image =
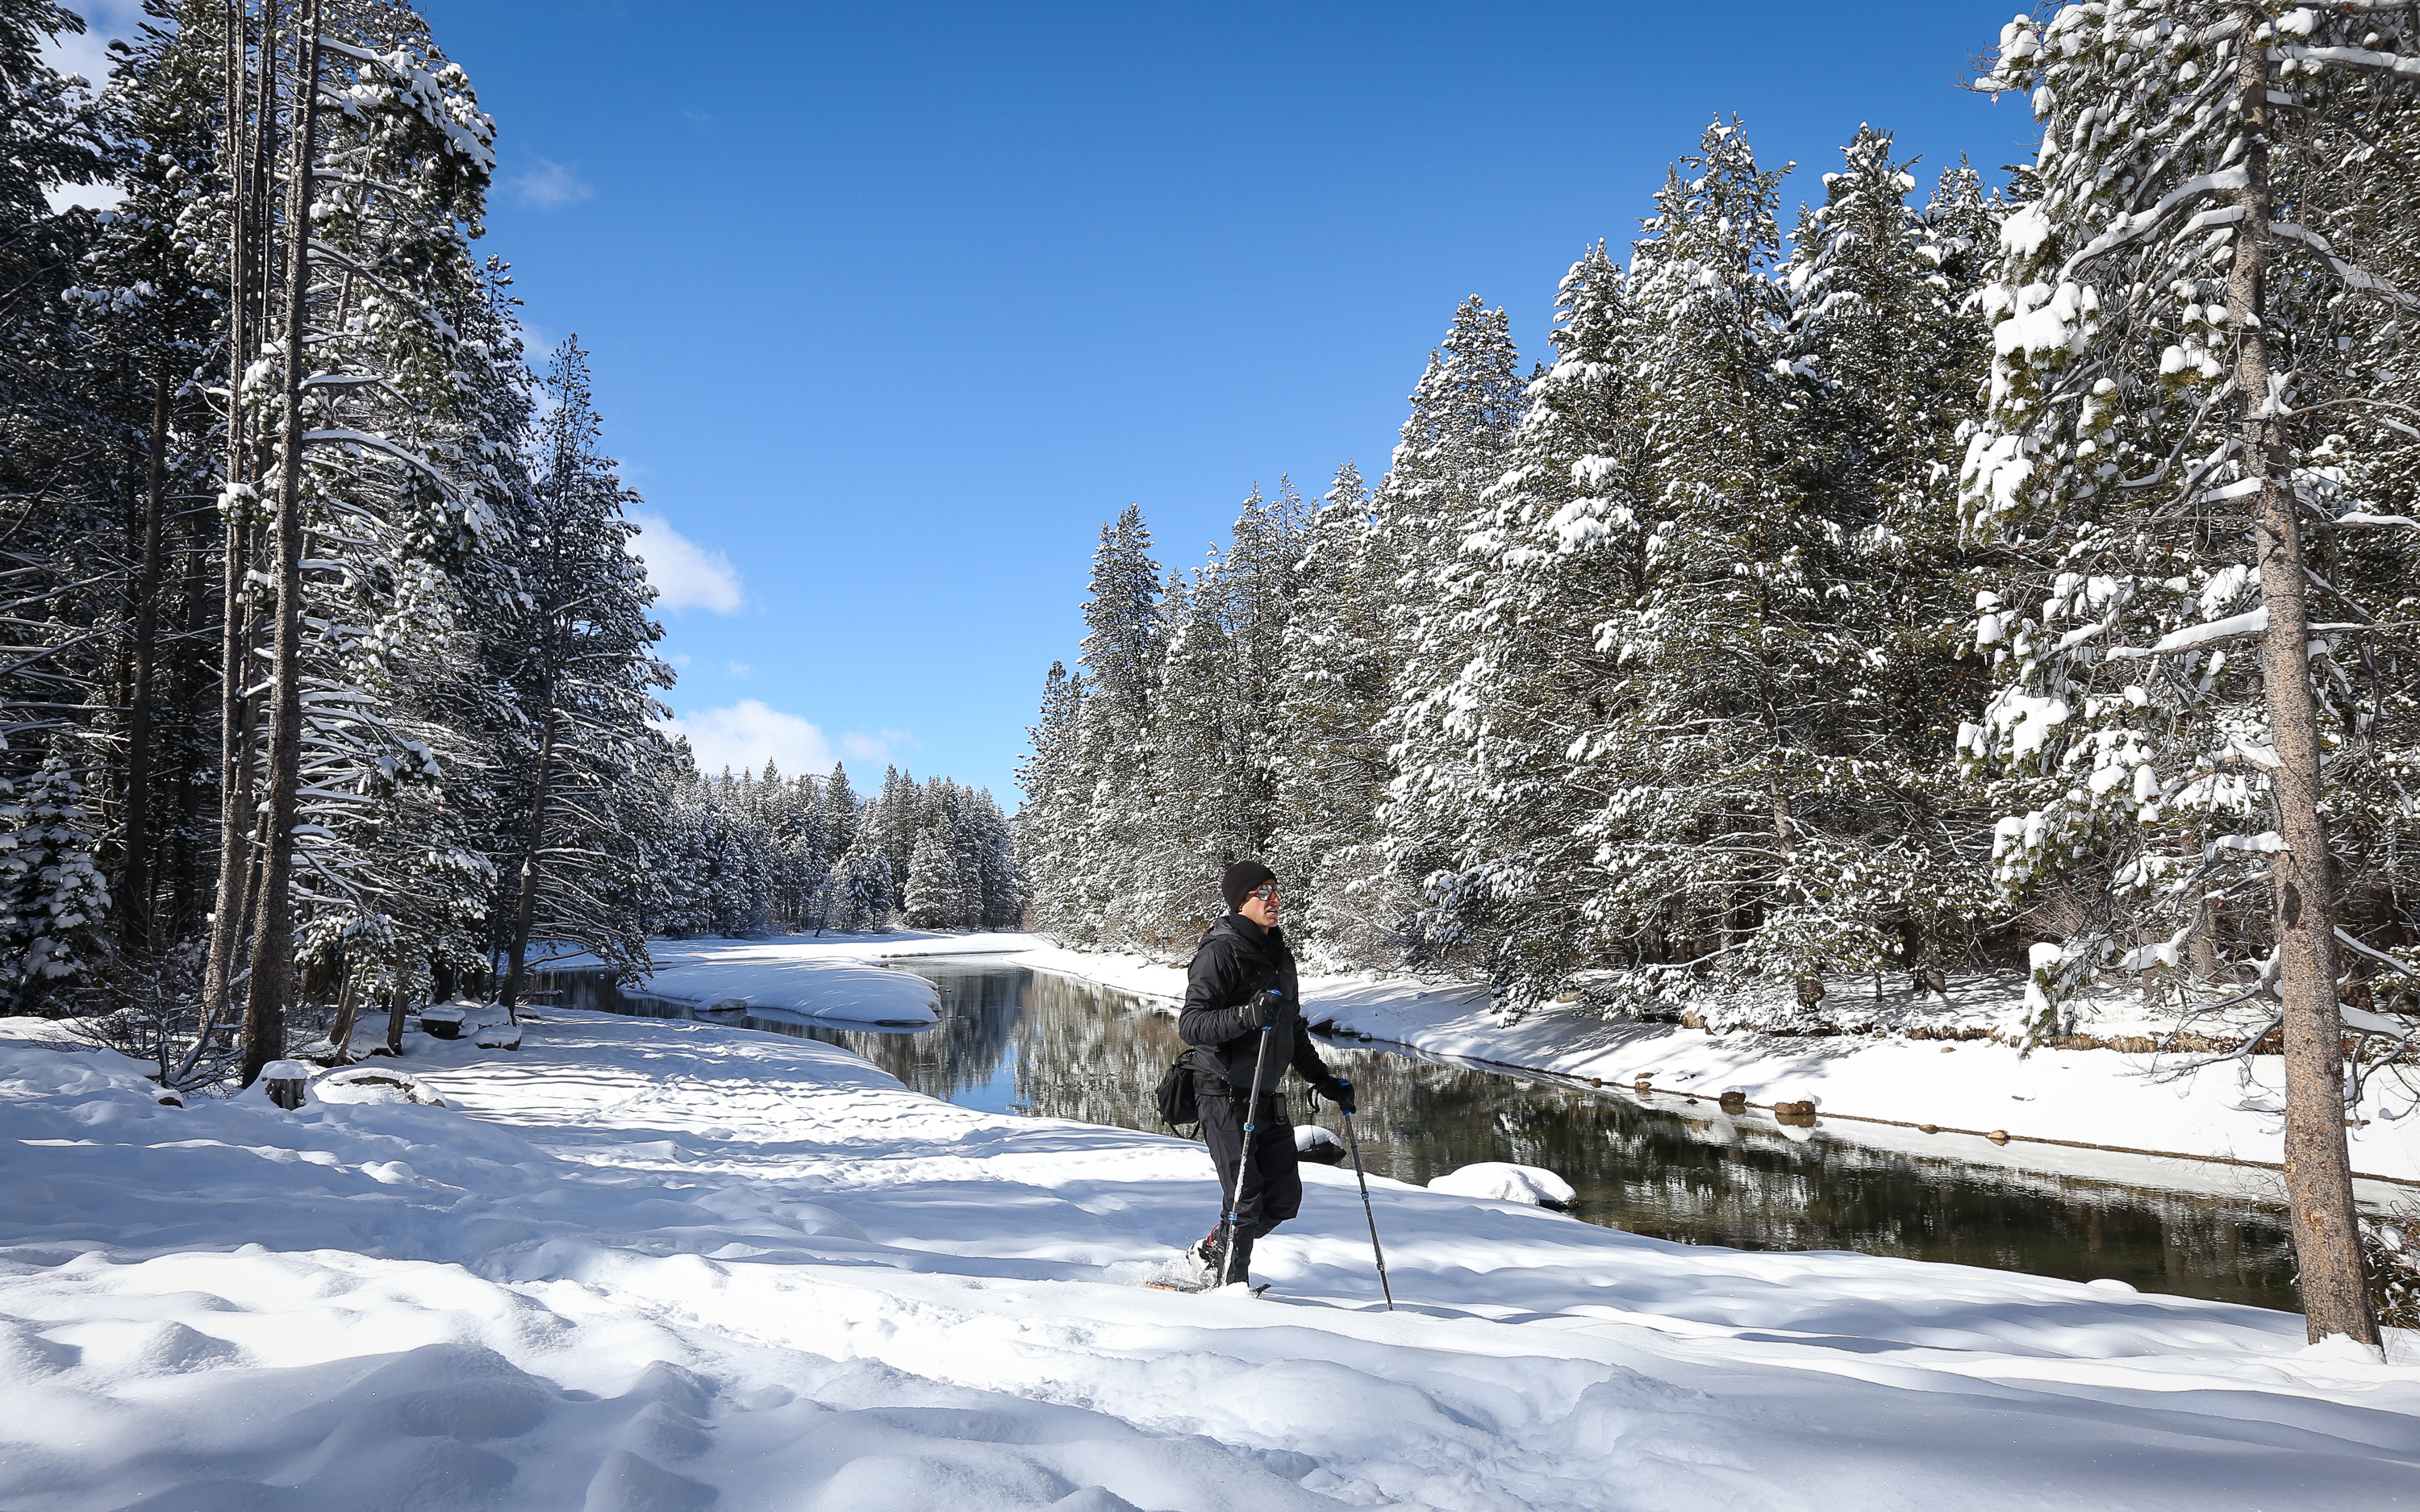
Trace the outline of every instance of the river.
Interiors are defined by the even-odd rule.
[[[2179,1191],[1885,1149],[1817,1129],[1786,1131],[1761,1115],[1724,1119],[1710,1101],[1677,1107],[1345,1041],[1323,1041],[1322,1052],[1357,1088],[1357,1130],[1371,1171],[1417,1183],[1475,1161],[1511,1161],[1550,1168],[1574,1185],[1575,1218],[1666,1240],[1750,1249],[1840,1249],[2086,1280],[2114,1277],[2142,1289],[2297,1310],[2291,1251],[2282,1206],[2261,1199],[2262,1173],[2247,1172],[2243,1196],[2213,1196],[2180,1179]],[[841,1043],[929,1096],[985,1110],[1160,1132],[1153,1088],[1181,1044],[1165,1006],[1076,979],[976,958],[920,958],[892,963],[933,980],[941,994],[940,1022],[916,1033],[845,1030],[750,1017],[742,1026]],[[619,995],[596,977],[555,978],[576,1007],[623,1008]]]

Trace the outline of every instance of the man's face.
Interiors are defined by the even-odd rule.
[[[1280,916],[1279,889],[1275,881],[1264,884],[1248,896],[1238,911],[1245,917],[1264,928],[1276,928]]]

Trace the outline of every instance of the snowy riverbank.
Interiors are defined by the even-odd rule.
[[[2055,1171],[2242,1192],[2267,1180],[2241,1165],[2155,1175],[2138,1156],[2043,1142],[2048,1140],[2273,1165],[2282,1157],[2282,1057],[2259,1057],[2169,1081],[2152,1075],[2153,1057],[2107,1050],[2038,1050],[2024,1057],[2008,1042],[1846,1035],[1797,1036],[1603,1019],[1580,1005],[1551,1005],[1509,1028],[1497,1023],[1481,990],[1379,977],[1305,977],[1306,1013],[1345,1031],[1424,1052],[1630,1088],[1646,1074],[1666,1104],[1694,1095],[1702,1108],[1731,1088],[1759,1106],[1812,1100],[1834,1134],[1879,1144]],[[2363,1200],[2390,1205],[2420,1196],[2394,1181],[2420,1181],[2420,1119],[2390,1078],[2378,1080],[2383,1095],[2362,1108],[2363,1126],[2348,1130],[2355,1170],[2390,1180],[2361,1182]],[[1020,964],[1074,975],[1141,995],[1176,999],[1183,992],[1184,971],[1139,958],[1042,947],[1014,956]],[[1953,981],[1948,1004],[1923,1013],[1930,1024],[1993,1022],[2020,1011],[2004,983]],[[1995,1130],[2012,1136],[2005,1147],[1984,1137]]]
[[[1311,1168],[1305,1214],[1261,1248],[1272,1299],[1186,1298],[1137,1288],[1132,1279],[1202,1227],[1216,1205],[1199,1146],[1125,1131],[981,1113],[923,1099],[839,1048],[706,1025],[548,1011],[515,1054],[410,1036],[402,1063],[448,1104],[318,1103],[284,1114],[259,1095],[163,1107],[130,1061],[0,1039],[0,1504],[14,1508],[1114,1508],[2071,1506],[2212,1508],[2405,1504],[2420,1458],[2420,1367],[2304,1343],[2299,1318],[2120,1288],[1841,1254],[1750,1254],[1667,1244],[1510,1205],[1373,1182],[1402,1312],[1380,1312],[1350,1173]]]
[[[937,1020],[938,994],[926,979],[881,964],[889,958],[1015,951],[1045,943],[1023,934],[943,934],[898,932],[877,934],[784,935],[752,938],[651,939],[648,949],[655,969],[644,980],[625,990],[630,995],[693,1011],[730,1009],[752,1014],[899,1027],[932,1025]],[[597,958],[573,950],[535,952],[540,973],[599,970]]]

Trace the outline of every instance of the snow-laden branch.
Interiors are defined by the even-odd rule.
[[[2360,47],[2335,46],[2316,47],[2290,44],[2271,48],[2270,54],[2273,58],[2326,64],[2420,80],[2420,58],[2407,57]],[[2335,6],[2331,8],[2360,10],[2367,8],[2356,5]],[[2391,8],[2405,9],[2408,6],[2397,4]]]
[[[2186,627],[2164,636],[2150,648],[2154,654],[2169,654],[2191,649],[2212,642],[2265,634],[2270,618],[2266,605],[2246,612]]]
[[[2149,208],[2126,217],[2070,257],[2059,270],[2058,282],[2068,282],[2083,264],[2133,241],[2155,227],[2180,207],[2207,195],[2236,193],[2249,185],[2248,170],[2241,166],[2222,169],[2186,180]]]
[[[449,500],[456,497],[452,481],[425,457],[396,442],[374,434],[351,429],[338,428],[308,431],[301,439],[306,443],[340,443],[359,445],[383,453],[419,471],[440,486]]]
[[[2335,932],[2339,942],[2364,956],[2386,965],[2405,975],[2420,979],[2420,971],[2408,964],[2367,946],[2338,927]]]
[[[2303,246],[2323,260],[2348,287],[2410,308],[2420,307],[2420,302],[2393,285],[2364,269],[2338,256],[2325,238],[2295,223],[2279,221],[2270,223],[2268,229],[2281,239]]]

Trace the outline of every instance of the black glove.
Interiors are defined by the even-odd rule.
[[[1311,1088],[1314,1101],[1322,1096],[1332,1103],[1344,1114],[1351,1115],[1357,1111],[1357,1103],[1350,1080],[1330,1076]]]
[[[1244,1021],[1248,1027],[1258,1029],[1269,1026],[1279,1021],[1284,1011],[1284,995],[1281,990],[1268,987],[1255,994],[1246,1006]]]

